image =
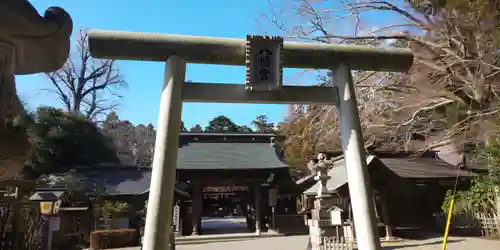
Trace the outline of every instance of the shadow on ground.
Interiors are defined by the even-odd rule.
[[[203,235],[222,235],[240,233],[251,233],[246,224],[245,218],[237,217],[232,217],[210,218],[204,217],[202,220],[202,229]]]
[[[245,227],[246,228],[208,228],[202,229],[203,235],[223,235],[232,234],[247,233],[251,233],[251,231]]]
[[[443,234],[434,231],[428,230],[423,229],[415,227],[402,227],[400,228],[395,228],[393,232],[393,236],[404,239],[411,240],[423,240],[432,239],[440,237],[442,237]]]
[[[442,240],[435,240],[435,241],[418,244],[407,244],[395,246],[384,246],[384,249],[391,249],[389,250],[398,249],[402,249],[411,247],[430,246],[436,245],[440,245],[442,244]],[[463,239],[459,239],[457,240],[448,240],[448,243],[452,243],[461,242],[465,240]]]
[[[225,239],[218,239],[202,240],[190,242],[186,242],[178,244],[176,245],[199,245],[211,243],[215,243],[232,242],[237,242],[252,241],[260,238],[247,238],[243,239],[239,238],[227,238]]]

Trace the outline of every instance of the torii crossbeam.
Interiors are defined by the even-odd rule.
[[[101,58],[166,62],[165,80],[161,99],[147,217],[143,246],[144,250],[157,250],[166,249],[169,243],[169,233],[172,220],[172,208],[182,107],[182,102],[257,103],[306,104],[323,104],[338,106],[342,143],[348,174],[348,182],[354,218],[356,235],[358,248],[362,250],[380,250],[380,242],[376,226],[374,208],[371,199],[372,191],[367,171],[359,116],[351,73],[350,70],[384,71],[403,72],[408,71],[413,62],[413,53],[407,49],[369,47],[365,46],[283,42],[278,38],[250,37],[239,39],[111,31],[91,30],[89,34],[89,44],[91,53],[94,57]],[[185,83],[186,63],[233,65],[247,65],[247,84]],[[304,86],[281,86],[281,67],[295,68],[332,69],[334,78],[334,87]],[[260,61],[260,66],[251,65],[253,60]],[[258,55],[255,48],[259,48],[262,54]]]

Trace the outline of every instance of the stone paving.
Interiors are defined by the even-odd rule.
[[[307,250],[307,246],[308,240],[307,236],[290,236],[286,237],[280,237],[256,239],[245,240],[237,241],[209,243],[196,245],[183,245],[176,248],[178,250],[213,250],[228,249],[249,250],[253,250],[257,249],[262,250],[268,249],[299,250]],[[500,241],[496,241],[484,239],[472,238],[450,238],[447,250],[500,250]],[[430,250],[437,250],[441,249],[441,245],[442,239],[438,238],[423,240],[415,241],[406,241],[398,243],[384,244],[384,249]]]
[[[223,236],[235,235],[237,235],[246,228],[241,218],[210,218],[212,219],[204,218],[203,225],[207,231],[217,231],[217,233],[224,231],[224,234],[219,234],[223,238],[215,239],[214,235],[205,235],[213,240],[209,241],[200,239],[196,240],[193,238],[188,244],[180,243],[177,245],[176,250],[230,250],[234,249],[241,250],[265,250],[269,249],[276,250],[308,250],[308,235],[294,236],[266,237],[241,238],[237,237],[233,238]],[[450,237],[447,250],[500,250],[500,241],[477,238],[472,238]],[[395,250],[403,249],[414,250],[441,250],[442,237],[434,237],[423,240],[405,240],[401,242],[387,243],[382,244],[384,249]],[[138,250],[141,248],[137,247],[135,248],[125,248],[121,250]]]
[[[209,218],[203,217],[202,222],[203,234],[217,234],[240,233],[245,233],[249,231],[246,225],[246,221],[244,217],[235,217],[213,218]]]
[[[450,237],[448,240],[447,249],[450,250],[500,250],[500,241],[476,238]],[[442,238],[430,238],[432,239],[420,240],[406,240],[403,242],[391,244],[384,244],[384,249],[397,249],[420,250],[440,250],[442,246]]]
[[[226,241],[200,244],[180,245],[176,246],[176,250],[218,250],[225,249],[229,250],[233,249],[242,250],[265,250],[269,249],[276,250],[307,250],[307,246],[308,240],[307,236],[288,236],[286,237],[260,238],[256,239],[250,239]],[[450,237],[447,249],[450,250],[500,250],[500,241],[496,241],[492,240],[475,238],[468,238]],[[421,240],[410,240],[402,242],[389,244],[384,244],[384,249],[393,250],[405,249],[408,250],[441,250],[441,238],[431,238],[433,239]],[[140,250],[137,246],[136,248],[125,248],[121,250]]]

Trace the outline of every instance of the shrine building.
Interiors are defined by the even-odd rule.
[[[294,218],[303,227],[301,216],[297,215],[296,198],[301,192],[290,176],[288,166],[282,161],[282,151],[276,143],[277,135],[268,133],[205,133],[185,132],[180,135],[176,184],[174,195],[174,203],[178,208],[179,219],[174,219],[178,235],[203,234],[201,217],[222,217],[230,215],[246,217],[248,232],[264,232],[270,227],[290,228],[290,218]],[[98,194],[108,200],[119,200],[128,202],[131,213],[143,211],[145,202],[148,198],[152,171],[151,166],[121,165],[80,166],[67,173],[50,174],[39,177],[51,187],[63,187],[57,180],[83,180],[83,193],[91,196],[95,186],[105,187],[105,192]],[[129,227],[141,229],[144,221],[131,219]]]
[[[201,217],[212,217],[232,215],[242,215],[246,217],[249,231],[265,231],[268,227],[272,227],[272,207],[274,207],[274,216],[277,217],[296,214],[295,184],[290,176],[288,166],[284,163],[281,149],[275,142],[277,135],[268,133],[198,133],[189,132],[181,134],[177,171],[177,182],[189,184],[190,199],[181,202],[181,213],[183,228],[183,234],[198,234],[203,232],[201,225]]]

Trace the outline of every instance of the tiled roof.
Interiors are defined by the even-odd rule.
[[[382,158],[380,159],[383,163],[386,166],[392,171],[402,178],[411,178],[416,179],[423,178],[427,179],[436,178],[455,178],[457,175],[457,167],[449,164],[442,160],[433,158],[427,158],[415,157],[413,158]],[[459,170],[458,173],[460,177],[471,177],[476,175],[472,173],[464,170]]]
[[[37,191],[36,193],[32,195],[29,199],[31,201],[54,201],[58,200],[63,196],[64,192],[65,191]]]
[[[187,169],[197,170],[220,169],[260,169],[283,168],[288,166],[281,161],[276,149],[269,143],[252,142],[246,143],[239,143],[231,142],[227,143],[221,142],[206,143],[202,142],[192,142],[180,148],[179,147],[178,169],[186,170]]]
[[[151,180],[151,168],[147,167],[119,166],[96,166],[92,167],[85,167],[77,168],[73,171],[66,173],[45,175],[38,179],[52,186],[63,187],[60,185],[75,185],[75,187],[80,188],[87,192],[92,193],[95,189],[95,187],[100,188],[104,187],[103,192],[107,195],[138,195],[149,191],[149,188]],[[184,196],[188,194],[184,191],[176,188],[176,192]]]
[[[334,166],[332,168],[328,173],[328,175],[332,178],[327,181],[327,188],[329,191],[333,191],[339,188],[347,183],[347,173],[344,162],[344,158],[334,162]],[[313,195],[317,194],[318,191],[320,186],[317,182],[312,187],[305,191],[304,190],[304,194],[309,195]],[[369,166],[370,162],[374,159],[374,156],[368,156],[367,159],[367,163]]]
[[[229,133],[182,133],[185,140],[179,149],[178,160],[178,170],[248,170],[286,168],[286,164],[281,161],[280,149],[273,144],[271,139],[277,135],[260,133],[251,134]],[[105,187],[105,192],[109,195],[128,195],[141,194],[148,191],[151,180],[151,168],[136,166],[109,166],[94,166],[80,167],[71,172],[60,174],[53,174],[42,176],[39,180],[54,186],[63,183],[83,183],[87,192],[91,192],[94,186]],[[184,196],[188,194],[178,184],[176,192]]]
[[[457,168],[439,159],[419,157],[409,158],[378,158],[370,154],[367,158],[368,167],[371,167],[377,160],[394,173],[402,178],[409,179],[430,179],[455,178],[457,175]],[[328,173],[331,178],[327,183],[327,189],[331,191],[335,190],[346,184],[347,184],[347,172],[344,159],[340,158],[339,160],[335,161],[334,166]],[[317,183],[303,193],[307,195],[312,195],[316,194],[319,188],[319,184]],[[462,170],[458,170],[459,177],[473,177],[477,174]]]

